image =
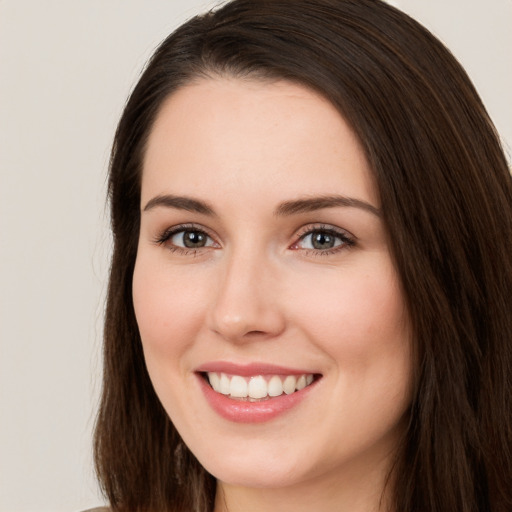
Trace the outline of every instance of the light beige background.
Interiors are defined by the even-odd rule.
[[[158,43],[179,23],[216,2],[199,0],[0,0],[0,512],[70,512],[102,503],[93,476],[90,452],[91,431],[99,388],[102,317],[110,244],[104,196],[109,147],[115,126],[125,100],[144,63]],[[512,140],[512,76],[510,61],[512,45],[512,0],[400,0],[393,2],[418,19],[444,40],[472,76],[503,138],[510,159]]]

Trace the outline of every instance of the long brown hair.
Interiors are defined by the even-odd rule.
[[[423,27],[399,11],[378,0],[235,0],[216,10],[192,19],[169,36],[156,51],[129,99],[117,129],[111,157],[109,188],[114,246],[105,323],[103,393],[95,433],[95,460],[100,481],[114,511],[212,511],[216,484],[187,449],[156,397],[146,369],[132,303],[131,285],[138,238],[141,167],[148,134],[164,100],[177,89],[199,77],[225,75],[259,80],[288,79],[316,90],[336,106],[358,135],[377,183],[396,266],[403,288],[413,328],[415,355],[415,381],[409,423],[393,467],[393,505],[397,512],[510,512],[512,504],[512,181],[498,136],[469,78],[448,50]]]

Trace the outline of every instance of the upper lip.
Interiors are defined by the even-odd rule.
[[[200,365],[195,371],[199,373],[215,372],[250,377],[248,376],[263,375],[295,375],[314,374],[319,373],[311,370],[293,368],[260,362],[255,362],[246,364],[242,364],[225,361],[213,361]]]

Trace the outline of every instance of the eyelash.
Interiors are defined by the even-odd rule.
[[[194,224],[180,224],[172,227],[166,230],[153,241],[159,245],[164,245],[175,235],[181,232],[193,232],[203,234],[213,240],[213,237],[203,228]],[[196,255],[198,251],[205,247],[195,248],[190,248],[177,246],[169,243],[166,247],[170,252],[177,252],[185,256],[190,255]]]
[[[307,255],[320,256],[327,256],[350,248],[354,246],[356,242],[355,237],[344,230],[328,225],[319,224],[315,225],[308,225],[301,229],[298,234],[298,240],[291,246],[294,248],[307,237],[316,233],[320,233],[334,237],[342,241],[340,243],[329,249],[322,250],[318,249],[302,249]],[[300,250],[300,248],[296,248],[295,250]]]
[[[356,243],[355,237],[354,237],[344,230],[327,225],[320,224],[316,225],[307,225],[300,230],[297,235],[297,240],[289,248],[293,250],[301,250],[309,256],[327,256],[353,247]],[[214,239],[203,227],[193,224],[180,224],[165,230],[154,240],[154,243],[161,245],[167,244],[166,248],[172,252],[177,252],[184,256],[195,255],[202,249],[210,247],[188,248],[166,243],[174,236],[182,232],[193,232],[204,235],[213,241]],[[315,233],[321,233],[325,235],[332,236],[341,241],[339,244],[329,249],[301,249],[298,245],[309,236]]]

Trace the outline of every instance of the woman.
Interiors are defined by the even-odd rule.
[[[512,506],[511,406],[512,182],[497,135],[468,77],[446,49],[421,26],[394,8],[375,0],[236,0],[217,10],[187,22],[160,45],[134,90],[118,126],[111,160],[110,189],[114,250],[106,315],[104,389],[96,430],[96,462],[100,480],[114,511],[253,511],[268,510],[377,511],[509,511]]]

